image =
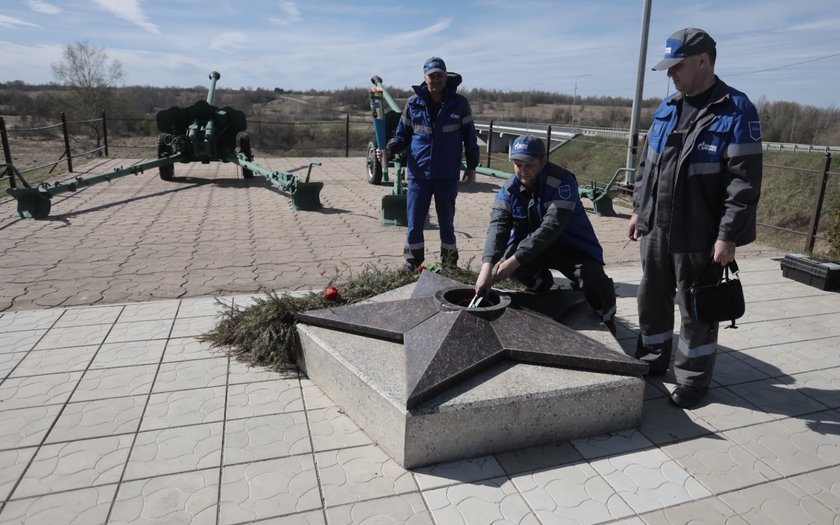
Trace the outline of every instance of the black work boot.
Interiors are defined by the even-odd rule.
[[[408,272],[411,273],[415,272],[423,263],[425,254],[424,255],[424,250],[412,250],[407,246],[404,247],[404,257],[406,261],[404,264],[403,269]]]
[[[441,249],[441,263],[443,266],[452,267],[452,268],[457,267],[459,256],[457,249],[451,249],[453,250],[445,249]]]
[[[635,357],[649,364],[649,372],[644,375],[658,376],[664,375],[668,370],[670,366],[672,343],[671,338],[662,344],[650,345],[644,345],[642,342],[642,337],[640,334],[637,338]]]
[[[690,385],[678,385],[670,396],[670,401],[676,406],[687,409],[697,406],[702,400],[708,392],[708,387],[702,387]]]

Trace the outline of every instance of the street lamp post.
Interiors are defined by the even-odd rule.
[[[591,74],[584,74],[575,77],[574,82],[573,102],[572,107],[572,125],[575,126],[576,124],[576,103],[578,83],[578,79],[591,76]]]

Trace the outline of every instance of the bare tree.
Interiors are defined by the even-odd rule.
[[[94,46],[87,41],[64,43],[63,61],[51,65],[54,77],[70,88],[71,100],[66,101],[75,109],[80,112],[87,125],[97,149],[102,145],[102,132],[97,121],[102,111],[110,110],[112,89],[123,77],[122,64],[116,59],[109,62],[104,48]]]

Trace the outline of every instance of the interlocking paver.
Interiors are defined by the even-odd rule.
[[[70,327],[57,327],[52,329],[35,345],[34,349],[39,350],[43,350],[91,345],[93,344],[97,345],[103,342],[111,329],[111,325],[107,324],[90,325]]]
[[[0,411],[0,449],[10,449],[38,445],[42,440],[59,413],[61,406],[57,405],[34,406],[29,408],[7,409]]]
[[[64,311],[64,314],[55,323],[54,327],[62,327],[81,326],[93,324],[110,324],[114,322],[123,310],[123,306],[104,306],[97,308],[70,308]]]
[[[267,381],[230,385],[228,389],[228,400],[227,417],[233,419],[304,410],[298,380],[282,380]]]
[[[789,480],[778,480],[773,482],[722,495],[720,499],[736,512],[739,517],[751,525],[755,525],[771,523],[779,525],[801,523],[837,523],[837,514]]]
[[[68,490],[82,489],[93,486],[109,484],[119,481],[125,461],[128,456],[132,440],[131,435],[123,435],[68,442],[44,446],[40,448],[13,495],[15,499]]]
[[[146,396],[133,396],[100,400],[71,403],[66,406],[47,437],[49,443],[137,432],[142,413],[146,400]]]
[[[383,498],[371,501],[371,500],[329,508],[326,512],[330,524],[341,525],[352,525],[362,523],[387,523],[411,525],[434,525],[432,518],[419,494],[414,493]]]
[[[494,456],[482,456],[480,457],[417,468],[413,472],[417,483],[421,490],[427,490],[446,486],[458,483],[469,483],[498,477],[506,474],[499,461]]]
[[[217,468],[126,482],[121,484],[108,524],[170,524],[211,525],[216,523],[216,512],[219,478]]]
[[[372,444],[370,445],[333,450],[315,453],[316,461],[324,494],[325,505],[332,506],[412,492],[416,492],[418,488],[411,473],[401,467],[380,448]]]
[[[712,494],[678,464],[659,449],[654,448],[602,458],[591,462],[592,467],[614,488],[621,497],[635,512],[640,513],[689,501],[707,496]]]
[[[543,523],[554,523],[564,521],[571,523],[587,523],[607,521],[632,515],[633,511],[627,504],[596,470],[585,462],[577,462],[553,469],[540,471],[514,476],[513,481],[526,501]]]
[[[159,363],[168,342],[164,339],[156,339],[115,343],[106,343],[101,346],[90,366],[91,369],[120,367],[125,366],[155,364]]]
[[[111,329],[105,342],[110,343],[114,343],[152,339],[166,339],[170,334],[174,320],[168,319],[160,319],[158,320],[120,322],[116,323]]]
[[[0,524],[24,523],[63,524],[86,523],[105,523],[117,486],[117,484],[105,486],[89,488],[47,495],[38,497],[14,500],[6,503],[0,515]]]
[[[139,432],[126,467],[125,478],[129,480],[219,466],[221,462],[222,434],[222,422]]]
[[[88,370],[82,378],[71,398],[70,402],[89,401],[100,399],[148,394],[152,387],[157,369],[157,365],[150,364],[112,368]]]
[[[10,450],[0,450],[0,500],[4,501],[7,500],[18,480],[25,470],[37,449],[33,447],[28,448],[18,448]]]
[[[300,455],[283,458],[224,467],[222,475],[222,485],[220,505],[221,524],[238,523],[303,512],[321,507],[321,500],[312,455]]]
[[[370,437],[355,423],[337,407],[327,407],[327,408],[307,410],[307,414],[313,447],[318,451],[372,444]]]
[[[725,432],[725,436],[743,447],[784,476],[790,476],[803,473],[830,465],[840,465],[840,435],[832,430],[838,426],[838,413],[834,411],[827,411],[800,418],[789,418],[737,429]]]
[[[181,426],[224,421],[226,389],[223,385],[216,387],[191,389],[152,394],[149,398],[143,417],[140,430],[150,430]]]
[[[75,372],[48,374],[7,379],[0,384],[0,402],[5,410],[9,409],[35,407],[54,404],[63,404],[69,398],[83,372]]]
[[[812,496],[834,512],[835,514],[840,515],[840,467],[834,466],[790,478],[790,480],[800,488]]]
[[[473,484],[457,484],[424,492],[423,496],[436,522],[457,525],[477,525],[487,523],[537,525],[539,521],[511,480],[504,477],[500,477]]]
[[[25,329],[20,331],[10,331],[2,333],[0,339],[0,353],[24,352],[29,350],[47,333],[47,329]]]
[[[777,479],[782,476],[768,465],[734,442],[718,434],[711,434],[694,439],[664,446],[661,450],[674,460],[713,493],[720,494]]]
[[[293,413],[270,415],[227,421],[225,432],[224,461],[226,465],[256,461],[311,452],[312,449],[306,415],[302,411]]]
[[[85,371],[99,347],[95,345],[68,348],[30,351],[17,365],[9,377],[17,377],[76,371]]]
[[[228,362],[227,357],[208,357],[210,358],[188,361],[164,362],[160,367],[153,389],[154,393],[165,392],[193,388],[203,388],[224,385],[226,381]]]

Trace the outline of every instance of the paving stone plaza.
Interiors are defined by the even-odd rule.
[[[568,523],[675,524],[823,524],[840,522],[840,297],[782,277],[777,250],[753,244],[737,251],[748,307],[736,330],[722,329],[714,382],[707,401],[694,410],[681,410],[667,402],[674,376],[646,379],[642,423],[637,429],[404,470],[306,376],[248,366],[196,339],[214,325],[223,303],[247,304],[262,293],[321,290],[335,277],[348,276],[368,265],[399,267],[405,228],[380,226],[380,201],[391,189],[366,183],[363,158],[322,159],[311,178],[324,182],[321,211],[294,211],[287,195],[265,184],[260,176],[243,181],[233,164],[176,164],[176,179],[166,182],[151,171],[54,197],[48,220],[18,219],[13,198],[0,200],[0,523],[62,524],[139,523],[409,524]],[[638,331],[635,294],[641,275],[637,244],[625,242],[626,208],[617,207],[621,217],[590,217],[602,243],[618,296],[618,342],[630,354]],[[456,227],[461,260],[477,267],[492,200],[502,181],[482,176],[458,196]],[[272,158],[259,161],[273,170],[293,170],[311,159]],[[98,173],[139,161],[120,159],[90,164],[80,169]],[[434,214],[425,239],[435,258],[438,236]]]

